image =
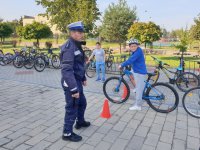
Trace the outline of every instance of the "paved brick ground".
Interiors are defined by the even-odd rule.
[[[199,129],[200,121],[187,115],[183,108],[181,106],[172,113],[166,114],[157,113],[150,108],[145,103],[142,111],[137,112],[127,110],[133,102],[132,97],[127,103],[120,105],[114,104],[110,104],[112,118],[107,120],[99,117],[104,99],[104,95],[102,93],[102,83],[94,83],[94,79],[89,79],[89,86],[84,90],[88,101],[88,105],[86,115],[87,120],[91,121],[92,126],[87,129],[75,130],[75,132],[83,136],[83,141],[78,143],[74,143],[62,141],[61,137],[62,131],[64,112],[64,104],[65,106],[64,96],[59,82],[60,76],[59,70],[55,71],[55,70],[48,69],[41,73],[38,73],[32,70],[28,72],[22,69],[18,70],[11,66],[1,67],[0,65],[0,150],[12,149],[19,150],[29,149],[34,150],[69,150],[73,149],[88,150],[92,149],[99,150],[105,150],[109,149],[114,150],[193,150],[199,150],[200,140],[200,133]]]

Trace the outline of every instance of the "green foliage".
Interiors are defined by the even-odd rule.
[[[100,14],[99,9],[98,10],[96,0],[53,0],[55,1],[49,0],[36,0],[36,1],[38,5],[42,5],[45,9],[46,7],[46,14],[45,14],[50,20],[52,24],[56,24],[58,29],[61,31],[66,33],[67,31],[67,27],[70,23],[82,20],[85,26],[87,34],[89,32],[94,29],[93,28],[94,24],[99,18],[98,18]]]
[[[17,26],[16,29],[16,31],[17,35],[21,38],[19,39],[23,38],[24,29],[23,26],[19,25],[21,26]]]
[[[0,34],[1,42],[2,42],[4,38],[8,37],[13,33],[13,29],[11,25],[9,23],[3,22],[1,23],[0,24]]]
[[[197,18],[194,19],[195,25],[192,26],[190,30],[191,36],[194,40],[200,40],[200,13]]]
[[[112,3],[105,12],[103,19],[102,25],[100,29],[100,36],[104,38],[105,40],[114,42],[123,43],[127,40],[127,36],[128,30],[135,20],[137,19],[136,14],[136,9],[135,7],[132,9],[128,6],[126,0],[119,0],[117,4]]]
[[[137,22],[133,24],[128,31],[128,38],[131,39],[129,38],[134,38],[138,39],[141,43],[146,43],[144,44],[148,43],[151,44],[155,41],[158,41],[160,38],[162,34],[161,30],[159,26],[152,22],[147,23],[141,22]]]
[[[31,24],[27,24],[26,27],[25,25],[23,30],[22,28],[22,34],[25,39],[36,39],[39,46],[39,39],[46,38],[50,37],[52,35],[52,31],[50,29],[48,25],[39,23],[38,22],[34,22]]]
[[[177,33],[177,35],[180,41],[180,44],[176,45],[175,44],[175,48],[179,49],[180,52],[186,52],[189,44],[191,43],[191,40],[189,32],[187,29],[188,28],[184,29],[186,30],[182,29],[176,31]]]

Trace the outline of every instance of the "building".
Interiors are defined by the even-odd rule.
[[[51,25],[49,20],[46,16],[38,15],[34,17],[32,16],[28,16],[24,15],[23,20],[23,26],[25,26],[25,25],[33,23],[34,21],[37,22],[45,24],[47,24],[50,28],[54,35],[56,34],[60,34],[59,35],[63,33],[57,29],[56,25]]]

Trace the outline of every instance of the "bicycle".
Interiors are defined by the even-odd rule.
[[[160,72],[162,69],[162,71],[166,76],[169,80],[169,83],[174,85],[175,83],[179,90],[183,91],[181,92],[185,92],[189,89],[197,86],[200,85],[200,81],[198,77],[193,73],[189,72],[185,72],[185,67],[183,57],[183,55],[180,59],[180,63],[178,68],[176,68],[176,71],[172,71],[166,68],[166,66],[170,67],[170,65],[166,63],[163,62],[157,58],[153,56],[151,56],[153,59],[158,65],[156,67],[155,71],[154,71],[156,74],[154,78],[154,80],[155,84],[158,80],[160,76]],[[174,74],[174,77],[172,79],[168,73],[170,73]]]
[[[158,112],[164,113],[168,113],[174,110],[175,110],[178,105],[179,101],[179,97],[177,92],[173,87],[168,84],[159,82],[154,84],[150,84],[149,82],[151,78],[152,77],[157,74],[153,73],[148,73],[148,77],[146,81],[145,82],[145,87],[143,91],[143,97],[142,95],[143,100],[147,101],[147,104],[154,110]],[[103,85],[103,90],[104,94],[109,101],[113,103],[119,104],[123,103],[127,101],[130,95],[130,88],[126,81],[124,80],[124,76],[127,76],[131,81],[133,74],[126,68],[121,71],[121,73],[120,77],[111,77],[106,80]],[[172,102],[170,103],[166,103],[166,101]]]
[[[113,50],[107,50],[109,51],[105,51],[105,54],[109,55],[107,57],[106,55],[105,66],[105,71],[113,71],[117,68],[116,67],[114,63],[114,57],[115,56],[111,55]],[[85,68],[87,77],[92,78],[96,75],[96,61],[93,59],[95,58],[91,59],[89,63],[85,65],[87,66]],[[86,50],[84,51],[85,55],[87,55],[89,57],[91,56],[92,52],[91,50]]]
[[[6,64],[7,59],[4,54],[2,50],[0,50],[0,64],[1,66],[5,66]]]
[[[116,65],[114,63],[114,56],[112,55],[113,49],[108,49],[110,50],[105,51],[106,56],[107,54],[105,61],[106,70],[113,71],[117,70],[116,69]]]
[[[183,106],[183,107],[187,113],[193,117],[198,118],[200,118],[200,87],[197,87],[193,88],[187,91],[184,95],[182,100]]]
[[[54,69],[59,69],[61,68],[59,55],[53,53],[53,49],[49,49],[47,54],[43,53],[39,53],[36,55],[34,67],[36,71],[41,72],[47,67],[49,67],[50,69],[51,65]]]

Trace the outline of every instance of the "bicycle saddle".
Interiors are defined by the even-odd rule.
[[[148,76],[151,77],[156,75],[156,73],[152,73],[154,72],[150,73],[147,73]]]

